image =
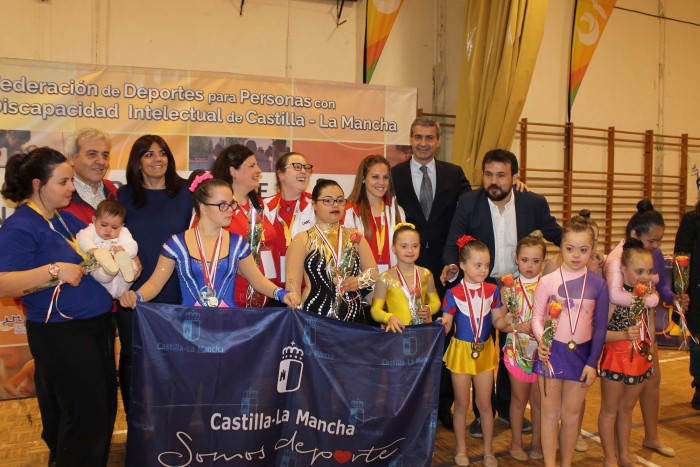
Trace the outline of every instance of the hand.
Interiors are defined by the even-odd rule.
[[[690,303],[689,295],[685,293],[683,293],[677,296],[676,295],[676,300],[680,305],[682,309],[687,311]]]
[[[548,361],[549,357],[551,354],[550,350],[550,346],[548,346],[542,342],[539,342],[537,349],[540,361],[544,362]]]
[[[526,321],[517,324],[516,328],[518,332],[530,335],[532,336],[532,330],[531,326],[530,321]]]
[[[405,329],[405,325],[401,321],[399,318],[394,315],[390,315],[386,324],[386,332],[391,331],[395,333],[402,333],[403,329]]]
[[[659,297],[658,292],[654,289],[651,294],[648,295],[645,300],[645,306],[649,308],[653,308],[657,306],[659,302]]]
[[[58,277],[59,280],[70,285],[74,287],[78,287],[79,286],[83,276],[87,273],[83,267],[78,264],[60,262],[62,263],[57,263],[60,269]]]
[[[626,331],[627,336],[627,340],[629,340],[634,341],[639,339],[640,337],[640,331],[639,326],[635,325],[634,326],[630,326]]]
[[[454,264],[449,264],[451,265],[444,266],[443,270],[440,276],[440,280],[443,285],[445,285],[447,281],[448,281],[453,278],[454,275],[458,273],[458,267]]]
[[[428,306],[424,305],[419,311],[418,309],[417,315],[420,319],[424,320],[424,321],[429,319],[430,317],[430,310]]]
[[[338,286],[340,292],[353,292],[359,290],[359,286],[358,277],[352,276],[342,280]]]
[[[448,335],[451,330],[452,326],[452,319],[448,319],[443,317],[439,317],[436,321],[441,323],[443,326],[445,330],[445,335]]]
[[[296,292],[288,292],[283,298],[283,302],[288,306],[292,308],[296,308],[300,307],[301,301],[300,297],[299,296]]]
[[[516,179],[514,183],[514,187],[517,191],[524,192],[528,191],[528,186],[520,180],[518,179]]]
[[[595,380],[597,376],[597,372],[595,368],[586,365],[583,370],[580,379],[583,383],[583,385],[587,388],[591,386]]]
[[[135,292],[131,290],[127,290],[119,299],[120,305],[125,308],[135,308],[137,301],[137,297]]]

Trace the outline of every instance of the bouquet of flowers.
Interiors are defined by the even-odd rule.
[[[689,272],[690,258],[688,253],[679,253],[674,254],[673,263],[673,282],[676,293],[681,294],[686,294],[689,284]],[[678,302],[676,302],[676,309],[680,319],[681,334],[683,341],[679,350],[689,350],[688,342],[688,338],[692,338],[695,343],[698,343],[698,339],[693,336],[689,331],[684,311]]]
[[[353,269],[357,256],[357,247],[363,236],[357,231],[353,231],[349,236],[349,238],[342,252],[335,269],[335,273],[336,295],[332,307],[327,316],[332,318],[339,319],[338,313],[341,303],[344,299],[340,286],[345,278],[352,274]]]
[[[643,283],[639,283],[633,288],[632,300],[629,308],[628,317],[628,326],[632,326],[641,323],[643,324],[644,313],[646,309],[645,302],[647,297],[653,292],[653,288],[649,285]],[[634,350],[637,349],[641,355],[648,354],[648,345],[644,339],[640,339],[645,345],[643,349],[639,340],[635,340],[632,344],[630,356],[630,361],[632,361],[634,354]]]
[[[411,325],[423,324],[426,321],[418,316],[418,311],[420,311],[423,306],[421,290],[416,287],[411,289],[409,295],[409,307],[411,315]]]
[[[248,220],[248,227],[246,237],[250,246],[253,258],[258,268],[261,263],[260,251],[262,243],[263,229],[263,215],[251,205]],[[246,307],[264,307],[267,300],[265,296],[254,290],[253,286],[249,283],[246,293]]]
[[[524,357],[525,353],[522,343],[516,328],[519,321],[519,312],[517,304],[515,280],[511,273],[501,278],[502,287],[501,290],[501,295],[508,310],[508,317],[513,330],[513,347],[516,353]]]
[[[562,305],[555,301],[551,301],[548,310],[549,319],[545,323],[544,329],[542,337],[542,342],[551,348],[558,326],[558,322],[563,309]],[[547,376],[555,377],[555,373],[550,361],[548,359],[546,362],[542,362],[544,367],[543,375],[545,378],[544,391],[546,397],[546,380]]]

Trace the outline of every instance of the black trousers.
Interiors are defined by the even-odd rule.
[[[29,346],[35,361],[35,382],[43,426],[42,437],[49,448],[55,453],[58,467],[89,466],[106,466],[117,409],[116,398],[116,374],[113,353],[110,312],[94,318],[54,323],[26,322]]]
[[[128,418],[131,396],[132,351],[132,343],[133,309],[121,307],[117,301],[117,310],[114,316],[120,341],[119,370],[119,383],[123,405],[125,412]]]

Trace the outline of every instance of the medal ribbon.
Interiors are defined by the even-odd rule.
[[[314,227],[329,251],[332,257],[335,262],[336,275],[339,281],[340,277],[339,266],[339,261],[341,256],[342,246],[342,227],[338,224],[338,232],[337,249],[337,253],[333,248],[330,242],[326,236],[316,224]]]
[[[463,278],[462,285],[465,295],[470,313],[469,317],[472,330],[474,333],[474,344],[475,346],[478,342],[483,325],[483,315],[484,293],[484,286],[482,281],[480,291],[480,297],[481,301],[480,308],[480,314],[478,323],[478,327],[475,319],[469,291],[465,284],[467,283]]]
[[[570,325],[571,334],[573,339],[575,332],[577,328],[581,309],[585,293],[587,281],[587,275],[588,271],[587,267],[585,268],[584,279],[581,296],[576,312],[576,318],[574,323],[572,323],[571,318],[572,311],[569,307],[570,300],[567,286],[563,276],[562,268],[560,267],[559,269],[562,282],[564,289],[568,312],[568,321]]]
[[[214,247],[212,258],[209,264],[207,264],[206,257],[201,238],[198,226],[195,230],[195,234],[197,245],[201,260],[205,285],[210,289],[212,293],[216,294],[215,289],[216,274],[218,269],[218,261],[220,254],[222,234],[223,229],[219,229],[219,235]]]
[[[525,321],[530,320],[531,316],[532,308],[532,303],[530,302],[528,290],[525,287],[520,277],[518,277],[519,284],[523,293],[523,300],[521,308],[521,316]],[[525,304],[527,304],[527,311],[525,308]],[[537,283],[540,280],[538,279]]]
[[[397,265],[397,274],[403,291],[410,303],[411,294],[408,288],[407,282],[404,276],[400,270]],[[414,289],[419,291],[417,292],[422,295],[422,286],[420,278],[418,272],[417,268],[414,264]]]
[[[385,208],[384,200],[382,199],[381,203],[381,207],[380,222],[378,226],[374,215],[371,215],[372,219],[375,229],[375,239],[377,247],[377,254],[380,259],[383,252],[386,239]]]
[[[84,251],[79,247],[77,241],[75,237],[65,223],[60,214],[57,210],[54,210],[54,213],[65,230],[68,235],[70,235],[70,239],[56,229],[50,220],[46,218],[36,204],[31,201],[29,201],[25,204],[40,215],[46,220],[52,230],[60,235],[73,249],[85,262],[90,259]]]
[[[300,201],[301,200],[297,199],[289,225],[288,225],[280,215],[282,199],[281,194],[276,207],[276,215],[278,222],[282,225],[284,233],[287,248],[290,244],[291,240],[291,229],[294,224],[296,216],[299,212]]]

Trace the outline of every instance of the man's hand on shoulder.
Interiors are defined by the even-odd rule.
[[[448,282],[452,281],[458,273],[459,269],[455,264],[445,265],[442,272],[440,276],[441,283],[444,285]]]

